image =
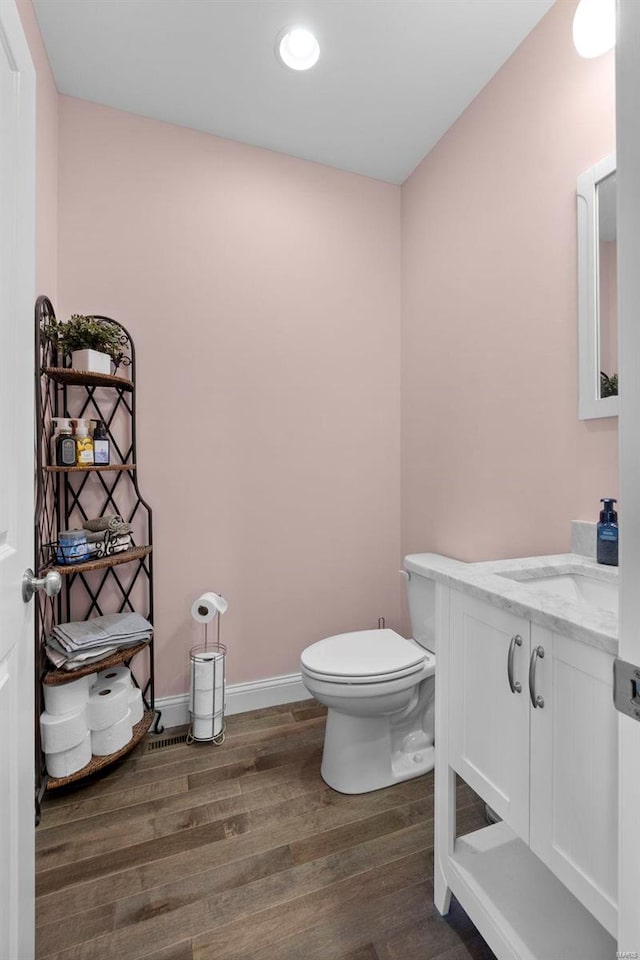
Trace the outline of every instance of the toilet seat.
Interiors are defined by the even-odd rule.
[[[312,678],[327,682],[347,684],[365,684],[395,680],[421,672],[431,655],[412,640],[405,639],[391,629],[360,631],[336,635],[319,641],[304,650],[301,656],[301,665],[305,674]]]

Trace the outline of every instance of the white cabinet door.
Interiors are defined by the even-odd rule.
[[[617,717],[612,698],[612,658],[600,650],[543,629],[533,624],[531,646],[544,648],[544,657],[536,663],[536,693],[544,699],[544,706],[531,710],[531,848],[613,936],[617,936],[617,832],[618,752]]]
[[[452,592],[450,613],[449,688],[449,762],[458,773],[526,843],[529,837],[529,702],[527,688],[530,625],[528,621],[465,595]],[[508,663],[510,647],[513,653],[512,681],[516,688],[512,690],[508,675]],[[519,646],[514,638],[521,638]]]

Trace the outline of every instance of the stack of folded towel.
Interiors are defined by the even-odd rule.
[[[129,549],[132,545],[132,525],[118,515],[106,515],[102,517],[84,521],[83,527],[86,532],[87,549],[87,558],[96,558],[100,559]]]
[[[152,625],[143,617],[136,613],[122,613],[98,617],[85,621],[71,622],[56,625],[46,643],[46,651],[49,658],[56,667],[71,670],[102,659],[121,648],[138,644],[149,640],[153,631]]]

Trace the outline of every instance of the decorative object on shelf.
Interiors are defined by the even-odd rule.
[[[57,542],[52,545],[55,555],[55,559],[58,564],[78,563],[89,557],[89,552],[87,542],[87,536],[84,530],[70,530],[68,531],[60,531]]]
[[[43,331],[47,339],[65,356],[71,356],[72,369],[101,374],[111,374],[111,362],[117,368],[122,361],[124,342],[120,325],[101,317],[74,314],[67,322],[58,321],[55,317],[49,319]]]
[[[91,530],[85,527],[80,530],[61,531],[57,540],[48,545],[51,551],[52,561],[58,565],[79,564],[113,556],[117,554],[129,551],[134,547],[132,539],[132,524],[122,521],[118,532],[112,529]]]
[[[53,466],[75,466],[77,463],[77,452],[70,419],[61,417],[56,417],[52,420],[56,425],[51,442],[51,457],[50,464]]]
[[[191,682],[190,693],[190,710],[191,722],[187,742],[208,741],[220,745],[225,740],[224,714],[226,648],[220,641],[220,619],[229,607],[225,598],[213,592],[207,592],[193,602],[191,610],[192,617],[196,622],[204,624],[205,641],[203,645],[194,646],[190,651]],[[216,643],[208,644],[208,624],[217,616],[217,634]]]
[[[36,612],[37,720],[42,712],[41,683],[46,691],[60,691],[107,668],[132,666],[137,693],[127,694],[125,715],[130,716],[127,741],[121,729],[98,744],[99,751],[108,743],[113,749],[106,755],[91,754],[91,738],[73,748],[77,755],[45,763],[43,753],[37,771],[36,798],[38,804],[44,789],[54,789],[82,779],[116,762],[138,744],[152,726],[160,733],[160,715],[154,706],[154,676],[152,511],[140,492],[136,459],[136,364],[134,343],[125,328],[113,318],[96,315],[59,322],[49,298],[39,297],[36,303],[36,427],[37,431],[36,564],[38,575],[54,569],[62,576],[63,588],[57,597],[38,594]],[[78,464],[51,462],[52,419],[101,421],[97,439],[107,443],[110,463]],[[100,620],[102,615],[135,614],[146,624],[144,632],[131,631],[127,641],[113,636],[99,649],[64,647],[62,627]],[[96,349],[109,355],[109,372],[79,371],[68,365],[75,349]],[[85,557],[57,556],[63,531],[84,541]],[[127,371],[127,377],[113,375],[111,364]],[[124,716],[117,721],[125,729]],[[39,741],[40,724],[35,725]]]
[[[95,421],[93,434],[94,450],[94,463],[98,465],[110,465],[110,446],[106,426],[102,420]]]
[[[618,374],[616,373],[609,376],[601,370],[600,375],[600,397],[603,398],[615,396],[618,396]]]
[[[76,461],[78,465],[85,466],[94,464],[94,452],[93,441],[89,434],[89,429],[90,421],[86,418],[78,418],[73,420],[75,432],[76,452]]]

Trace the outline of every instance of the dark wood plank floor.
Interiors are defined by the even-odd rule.
[[[117,767],[85,787],[47,798],[37,836],[37,957],[55,960],[355,960],[491,960],[493,955],[456,902],[447,918],[440,918],[432,905],[433,847],[433,774],[363,796],[344,796],[326,787],[319,774],[325,711],[311,700],[228,718],[227,740],[220,748],[206,744],[173,746],[149,752],[143,744]],[[459,833],[484,826],[482,803],[464,784],[458,792]]]

